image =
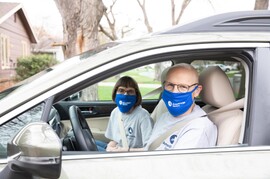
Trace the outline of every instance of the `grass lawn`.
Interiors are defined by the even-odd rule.
[[[112,94],[113,86],[99,86],[98,89],[98,94],[99,100],[112,100]],[[141,87],[140,89],[142,96],[155,89],[156,88],[145,88]],[[151,99],[158,99],[159,97],[159,95],[155,95],[151,97],[149,98]],[[148,97],[147,99],[149,99]]]
[[[137,69],[125,72],[120,75],[120,77],[125,76],[129,76],[135,79],[138,83],[143,84],[160,84],[160,81],[155,81],[154,82],[152,73],[147,70],[148,69]],[[98,89],[98,94],[99,100],[112,100],[112,92],[113,86],[99,86]],[[153,86],[153,88],[140,87],[140,89],[142,96],[155,89],[156,87]],[[112,77],[103,81],[103,82],[107,82],[114,83],[115,84],[118,79],[119,78],[113,77]],[[150,99],[155,99],[159,98],[159,95],[155,95],[155,96],[150,97]]]
[[[140,75],[145,72],[145,73],[148,71],[144,70],[139,69],[141,70],[135,69],[137,70],[132,70],[121,74],[121,78],[123,76],[129,76],[133,78],[138,82],[142,84],[160,84],[160,82],[159,81],[155,81],[154,82],[153,77],[149,77],[145,75]],[[112,77],[107,79],[103,82],[116,82],[118,78]]]

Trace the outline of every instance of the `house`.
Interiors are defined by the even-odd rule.
[[[15,69],[17,64],[17,60],[19,57],[26,56],[31,54],[31,50],[30,48],[32,43],[37,43],[37,40],[32,29],[21,4],[19,3],[0,2],[0,92],[2,85],[2,89],[9,85],[11,81],[10,80],[14,77],[15,73]]]

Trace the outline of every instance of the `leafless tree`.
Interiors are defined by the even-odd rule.
[[[99,26],[99,31],[103,32],[109,39],[113,41],[118,39],[116,32],[115,22],[116,23],[115,17],[113,12],[113,8],[115,4],[118,1],[116,0],[112,0],[112,4],[108,7],[104,13],[104,15],[106,19],[110,29],[110,32],[108,32],[100,23]]]
[[[103,1],[97,0],[54,0],[62,17],[63,25],[63,30],[65,46],[65,50],[64,53],[67,58],[83,52],[87,50],[95,47],[99,44],[98,39],[98,26],[105,9],[105,7],[102,2]]]
[[[172,25],[174,25],[178,24],[185,10],[188,6],[191,1],[192,0],[183,0],[181,8],[179,13],[176,19],[176,13],[175,8],[176,10],[175,0],[171,0],[171,11]],[[159,64],[156,64],[155,67],[155,80],[160,80],[162,71],[163,71],[163,67]],[[144,0],[144,4],[145,4],[145,0]],[[136,0],[138,1],[140,0]],[[146,17],[145,19],[147,19]]]
[[[174,25],[178,24],[185,10],[191,1],[192,0],[184,0],[181,7],[180,12],[176,20],[175,17],[175,5],[174,0],[171,0],[171,7],[172,21],[172,25]],[[149,22],[147,12],[145,2],[146,4],[146,0],[142,0],[142,2],[139,0],[137,0],[138,3],[142,11],[144,19],[144,23],[147,29],[148,33],[154,32],[153,31],[153,29]],[[160,76],[163,69],[163,68],[160,64],[156,64],[155,67],[155,80],[160,80]]]
[[[62,17],[63,25],[64,54],[65,58],[68,58],[83,52],[90,49],[94,48],[99,45],[98,36],[98,26],[102,16],[103,16],[105,10],[105,6],[101,0],[54,0],[59,11]],[[97,86],[95,85],[91,87],[84,90],[82,94],[82,100],[98,99],[97,92]]]
[[[256,0],[255,3],[254,11],[255,10],[267,10],[269,6],[269,0]]]
[[[176,19],[175,4],[175,0],[171,0],[171,11],[172,21],[172,25],[174,25],[178,24],[185,10],[191,1],[192,0],[183,0],[181,8],[179,13]]]
[[[142,2],[139,0],[137,0],[138,3],[142,11],[144,19],[144,23],[147,29],[148,33],[154,32],[153,31],[153,29],[150,24],[148,18],[145,4],[145,0],[142,0]]]
[[[37,40],[38,38],[38,43],[36,44],[31,45],[32,51],[36,52],[40,50],[38,49],[48,48],[48,42],[51,38],[52,40],[52,36],[47,32],[43,26],[35,26],[34,25],[33,30],[35,33]]]
[[[126,34],[134,29],[135,28],[132,28],[128,25],[126,25],[122,27],[117,27],[121,29],[120,30],[117,34],[117,30],[116,21],[115,15],[113,11],[114,11],[115,3],[116,5],[117,0],[113,0],[110,2],[112,2],[108,7],[104,13],[104,18],[105,16],[106,21],[108,24],[109,28],[104,27],[102,24],[99,24],[99,31],[101,32],[112,41],[119,39],[119,35],[121,34],[120,38],[124,38]]]
[[[35,33],[37,40],[38,38],[38,43],[36,44],[32,44],[31,47],[33,52],[38,53],[46,51],[46,49],[54,48],[53,46],[55,42],[59,42],[63,40],[62,39],[58,37],[54,36],[43,27],[45,26],[35,26],[34,25],[33,30]]]

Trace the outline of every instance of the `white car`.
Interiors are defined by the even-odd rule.
[[[221,68],[224,72],[228,72],[232,70],[233,69],[232,66],[221,64],[210,64],[212,65],[208,65],[207,67],[212,66],[217,66]]]
[[[111,47],[102,51],[90,51],[67,60],[7,90],[0,93],[0,178],[6,179],[15,178],[59,178],[63,179],[102,178],[115,178],[119,179],[140,178],[216,178],[270,178],[270,120],[269,113],[270,99],[269,95],[270,89],[269,71],[270,63],[270,11],[244,11],[223,14],[207,18],[146,37],[128,42],[118,43]],[[110,98],[113,77],[128,74],[136,79],[145,97],[142,104],[152,115],[154,119],[158,118],[162,112],[158,110],[153,112],[159,101],[160,82],[154,81],[155,77],[153,68],[146,68],[150,65],[162,67],[171,66],[178,63],[189,63],[200,69],[200,77],[204,86],[204,91],[200,98],[196,99],[196,104],[214,109],[223,109],[214,116],[208,116],[218,126],[218,139],[216,147],[206,148],[190,148],[179,150],[159,151],[123,152],[114,153],[97,151],[93,138],[108,142],[104,135],[111,111],[116,106]],[[220,70],[224,76],[224,80],[217,80],[212,84],[207,83],[219,76],[211,73],[206,78],[203,74],[211,68],[204,69],[206,64],[216,63],[225,64],[232,62],[241,68],[228,76]],[[90,90],[98,87],[100,95],[98,100],[86,101],[81,100],[83,93],[93,86]],[[210,92],[211,98],[205,101],[204,92]],[[223,86],[229,82],[232,87],[228,90]],[[148,95],[155,90],[154,97]],[[73,128],[75,120],[79,126]],[[227,99],[234,99],[231,104]],[[86,151],[81,147],[86,144]]]

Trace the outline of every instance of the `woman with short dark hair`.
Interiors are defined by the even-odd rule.
[[[113,101],[117,104],[117,107],[112,111],[108,125],[105,135],[107,138],[111,140],[108,144],[106,150],[109,151],[129,151],[130,148],[141,148],[145,146],[151,134],[153,126],[153,121],[148,111],[141,107],[142,98],[137,82],[132,78],[128,76],[124,76],[119,79],[116,83],[113,89],[112,97]],[[120,134],[120,130],[121,125],[123,126],[126,139],[128,146],[124,148],[122,138]],[[122,122],[122,124],[118,124]]]

